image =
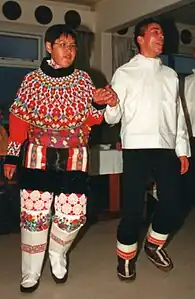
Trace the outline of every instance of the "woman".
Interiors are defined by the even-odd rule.
[[[102,123],[104,106],[98,105],[94,102],[101,98],[108,102],[116,97],[113,91],[108,88],[95,90],[89,75],[83,71],[75,69],[74,65],[77,49],[77,42],[75,32],[66,25],[54,25],[47,30],[45,36],[45,47],[51,58],[43,59],[40,68],[26,75],[18,92],[15,101],[10,109],[10,136],[4,170],[6,178],[11,179],[15,171],[21,146],[27,139],[23,171],[20,178],[21,200],[21,238],[22,260],[22,279],[20,288],[22,292],[33,292],[38,286],[46,248],[50,221],[52,220],[49,242],[49,254],[52,276],[57,283],[63,282],[67,279],[66,254],[72,243],[86,219],[87,185],[87,163],[88,158],[87,147],[89,134],[92,126]],[[54,214],[51,219],[51,208],[54,204]]]

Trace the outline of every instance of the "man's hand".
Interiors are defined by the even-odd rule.
[[[100,105],[108,105],[112,107],[116,106],[118,102],[118,98],[117,95],[111,87],[108,86],[104,88],[100,88],[96,89],[96,91],[93,97],[95,103],[99,104]]]
[[[117,142],[116,145],[116,150],[121,150],[122,149],[121,142]]]
[[[13,177],[16,170],[16,165],[6,164],[4,166],[4,175],[7,179],[11,180]]]
[[[180,172],[182,175],[186,173],[188,171],[189,167],[189,162],[187,157],[185,156],[180,156],[179,159],[180,159],[181,167]]]

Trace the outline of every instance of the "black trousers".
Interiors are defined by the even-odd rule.
[[[87,172],[79,171],[66,171],[68,161],[69,153],[68,149],[54,148],[47,148],[46,161],[46,170],[34,169],[29,169],[24,167],[20,167],[19,170],[18,180],[20,189],[35,190],[52,192],[56,195],[63,193],[68,193],[85,194],[87,197],[88,189],[87,182],[88,176]],[[26,155],[24,152],[24,156]]]
[[[160,234],[168,234],[173,230],[176,223],[180,218],[181,209],[180,208],[180,162],[174,150],[160,149],[138,149],[134,150],[123,150],[123,164],[122,187],[122,216],[118,227],[117,236],[118,241],[123,244],[128,245],[134,244],[138,240],[143,210],[145,193],[148,177],[152,175],[157,185],[159,202],[158,200],[152,222],[152,227],[154,231]]]
[[[180,184],[182,197],[181,196],[182,210],[184,215],[184,219],[188,214],[188,213],[195,204],[195,137],[194,137],[190,140],[191,144],[191,156],[189,160],[189,169],[187,173],[182,176],[181,175],[181,180]]]
[[[23,168],[20,172],[19,181],[19,185],[20,189],[35,190],[52,192],[56,195],[59,195],[61,193],[69,194],[71,193],[88,195],[88,190],[87,181],[88,175],[86,172],[78,171],[63,171],[45,170],[47,171]]]

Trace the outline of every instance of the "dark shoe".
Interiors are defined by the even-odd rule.
[[[68,273],[67,272],[63,278],[58,278],[53,274],[51,266],[50,265],[50,269],[53,280],[57,283],[55,284],[61,284],[66,282],[68,277]]]
[[[118,278],[122,281],[134,281],[136,278],[136,274],[135,259],[130,260],[126,260],[121,258],[118,256],[118,263],[117,272]]]
[[[32,293],[37,289],[39,285],[39,280],[36,284],[30,287],[25,287],[21,285],[20,286],[20,291],[24,293]]]
[[[144,248],[145,251],[149,260],[158,268],[163,271],[167,272],[171,271],[173,267],[173,263],[171,259],[165,250],[165,249],[159,246],[146,241]]]

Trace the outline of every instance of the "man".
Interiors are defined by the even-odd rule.
[[[22,292],[33,292],[38,288],[46,248],[50,222],[52,219],[52,224],[49,239],[49,254],[52,276],[56,283],[64,283],[67,277],[66,256],[67,252],[86,219],[87,185],[87,168],[88,156],[87,147],[89,134],[92,126],[102,123],[104,109],[93,101],[102,99],[106,102],[117,97],[111,89],[104,88],[96,90],[88,74],[75,68],[74,64],[77,51],[77,41],[75,32],[64,24],[51,26],[45,33],[45,43],[47,52],[52,57],[43,59],[40,68],[26,75],[18,92],[16,99],[10,109],[10,117],[9,126],[10,134],[6,159],[4,167],[5,176],[11,180],[16,169],[21,147],[25,140],[29,141],[24,147],[24,168],[21,173],[20,183],[21,193],[21,238],[22,260],[22,279],[20,288]],[[52,202],[56,211],[51,219],[51,212]]]
[[[195,201],[195,183],[194,185],[195,177],[195,102],[194,98],[195,86],[195,70],[193,70],[193,73],[185,78],[185,86],[184,90],[186,105],[187,110],[186,113],[186,121],[188,122],[189,134],[190,135],[191,151],[190,164],[189,171],[186,173],[181,182],[182,196],[182,204],[184,205],[184,209],[187,209],[187,211],[194,205]]]
[[[158,57],[163,52],[164,37],[162,29],[159,23],[151,18],[138,23],[135,29],[135,41],[140,52],[126,64],[118,68],[113,77],[111,85],[118,96],[118,102],[114,107],[114,103],[107,107],[105,113],[105,119],[110,125],[121,121],[121,135],[123,155],[122,211],[122,215],[117,232],[117,250],[118,260],[117,275],[122,280],[135,280],[136,273],[137,244],[144,202],[144,196],[148,176],[152,173],[158,188],[158,201],[152,223],[147,236],[144,248],[149,259],[161,270],[169,271],[174,267],[171,259],[165,250],[164,246],[169,234],[178,220],[180,212],[179,201],[179,190],[180,174],[186,173],[188,169],[188,158],[190,151],[184,118],[178,93],[178,79],[175,71],[163,65]]]

